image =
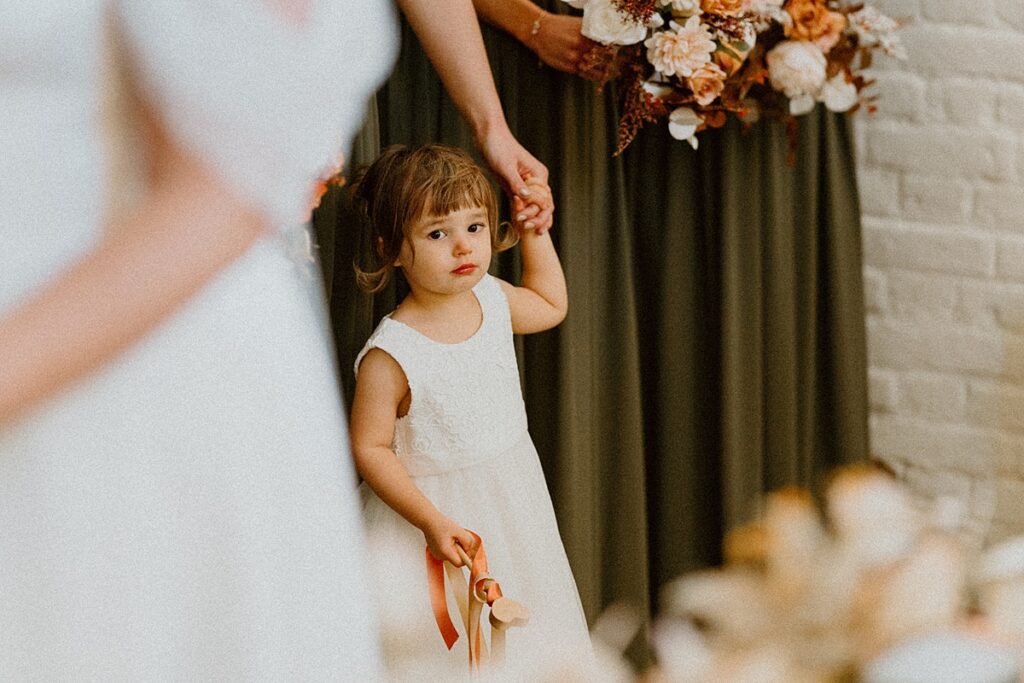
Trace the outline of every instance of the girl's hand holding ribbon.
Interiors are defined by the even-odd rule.
[[[456,545],[461,546],[471,558],[476,552],[476,542],[471,533],[451,519],[442,515],[422,528],[428,548],[433,556],[440,560],[446,561],[457,567],[464,566]]]

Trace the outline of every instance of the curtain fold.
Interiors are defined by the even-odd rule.
[[[859,216],[851,133],[847,119],[819,109],[802,119],[796,166],[786,164],[787,142],[781,126],[766,121],[745,131],[734,122],[722,130],[702,133],[699,152],[670,138],[664,126],[646,128],[625,154],[632,229],[635,233],[643,376],[646,459],[650,508],[651,584],[654,591],[677,574],[720,562],[722,533],[757,514],[762,492],[791,484],[816,487],[835,466],[867,457],[866,361]]]
[[[815,485],[836,465],[867,456],[866,361],[859,222],[851,131],[846,118],[819,110],[802,118],[796,166],[786,165],[787,143],[783,127],[765,121],[744,132],[737,124],[701,134],[699,152],[669,137],[663,124],[647,127],[622,157],[612,157],[618,114],[614,93],[596,94],[594,85],[538,65],[536,56],[504,34],[485,29],[485,41],[510,126],[522,144],[548,166],[557,205],[553,235],[567,275],[570,311],[560,328],[520,340],[523,384],[531,431],[542,460],[567,552],[590,620],[615,601],[626,601],[645,612],[656,608],[660,588],[681,573],[719,562],[723,532],[757,513],[762,492],[788,484]],[[473,152],[472,139],[408,27],[404,27],[402,52],[395,72],[378,97],[381,144],[445,141]],[[351,269],[356,221],[340,192],[334,190],[315,218],[318,234],[334,243],[331,305],[346,396],[351,399],[351,362],[381,315],[392,309],[399,293],[392,290],[374,299],[355,292]],[[517,267],[514,255],[501,255],[494,271],[514,280]],[[564,3],[548,0],[545,9],[565,12]]]

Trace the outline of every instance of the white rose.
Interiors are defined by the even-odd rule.
[[[845,74],[841,72],[826,82],[820,92],[819,99],[829,110],[837,112],[846,112],[857,102],[858,94],[856,86],[846,80]]]
[[[618,10],[611,0],[590,0],[584,7],[581,32],[586,37],[606,45],[630,45],[640,42],[646,37],[647,28],[644,24],[636,22],[632,18]]]
[[[698,142],[696,136],[697,127],[704,121],[694,110],[687,107],[679,107],[670,114],[668,125],[670,134],[676,139],[687,141],[693,149],[698,149]]]
[[[826,75],[826,60],[820,48],[810,41],[783,41],[768,53],[766,57],[771,84],[790,98],[796,98],[805,95],[817,95],[825,81]]]

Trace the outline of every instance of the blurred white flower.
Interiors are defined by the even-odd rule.
[[[584,9],[588,1],[589,0],[562,0],[567,4],[572,7],[578,9]]]
[[[783,41],[769,52],[766,57],[771,84],[791,99],[807,95],[814,96],[819,92],[826,79],[826,59],[819,47],[808,41]]]
[[[695,151],[698,147],[698,142],[696,136],[697,127],[704,121],[694,110],[687,107],[681,107],[674,110],[669,116],[668,128],[670,133],[675,139],[687,141]]]
[[[647,34],[647,28],[644,24],[636,22],[629,16],[618,9],[612,0],[589,0],[583,7],[584,12],[582,22],[581,33],[586,37],[606,45],[631,45],[641,42]]]
[[[708,29],[700,21],[700,16],[692,16],[682,26],[672,20],[669,30],[657,32],[644,42],[647,49],[647,58],[657,71],[667,76],[675,75],[688,77],[709,62],[716,46]]]
[[[962,683],[989,683],[995,681],[1017,681],[1020,674],[1017,664],[1010,653],[971,635],[954,631],[940,631],[907,641],[865,667],[860,679],[866,683],[919,683],[927,681],[958,681]]]
[[[846,112],[857,102],[858,94],[856,86],[852,83],[847,81],[845,74],[841,72],[827,81],[822,88],[818,98],[829,110],[837,112]]]
[[[906,556],[922,529],[925,521],[921,512],[914,507],[908,492],[894,479],[854,470],[837,476],[830,486],[828,501],[828,513],[839,539],[849,550],[860,565],[867,567],[895,561]]]
[[[655,625],[652,632],[652,644],[662,671],[669,681],[701,681],[707,679],[712,670],[713,662],[712,651],[705,639],[690,621],[664,618]]]
[[[860,47],[879,47],[885,54],[901,60],[908,58],[905,50],[896,33],[899,23],[873,7],[867,6],[847,16],[849,24],[857,35]]]

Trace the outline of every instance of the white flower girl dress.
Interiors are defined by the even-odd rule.
[[[397,420],[393,448],[418,487],[443,514],[482,537],[491,574],[500,582],[502,593],[527,607],[531,614],[527,625],[508,631],[504,670],[493,672],[500,680],[525,681],[563,680],[566,670],[583,676],[593,665],[593,653],[578,593],[557,528],[553,508],[535,447],[528,432],[507,299],[497,279],[487,275],[473,288],[484,317],[475,335],[458,344],[439,343],[387,315],[381,322],[356,360],[356,373],[363,357],[372,347],[384,350],[398,362],[407,378],[412,398],[407,415]],[[364,483],[362,490],[375,589],[383,621],[385,660],[396,680],[457,680],[468,674],[467,638],[461,636],[449,653],[431,611],[423,534],[378,498]],[[453,592],[448,590],[449,614],[459,623]]]

